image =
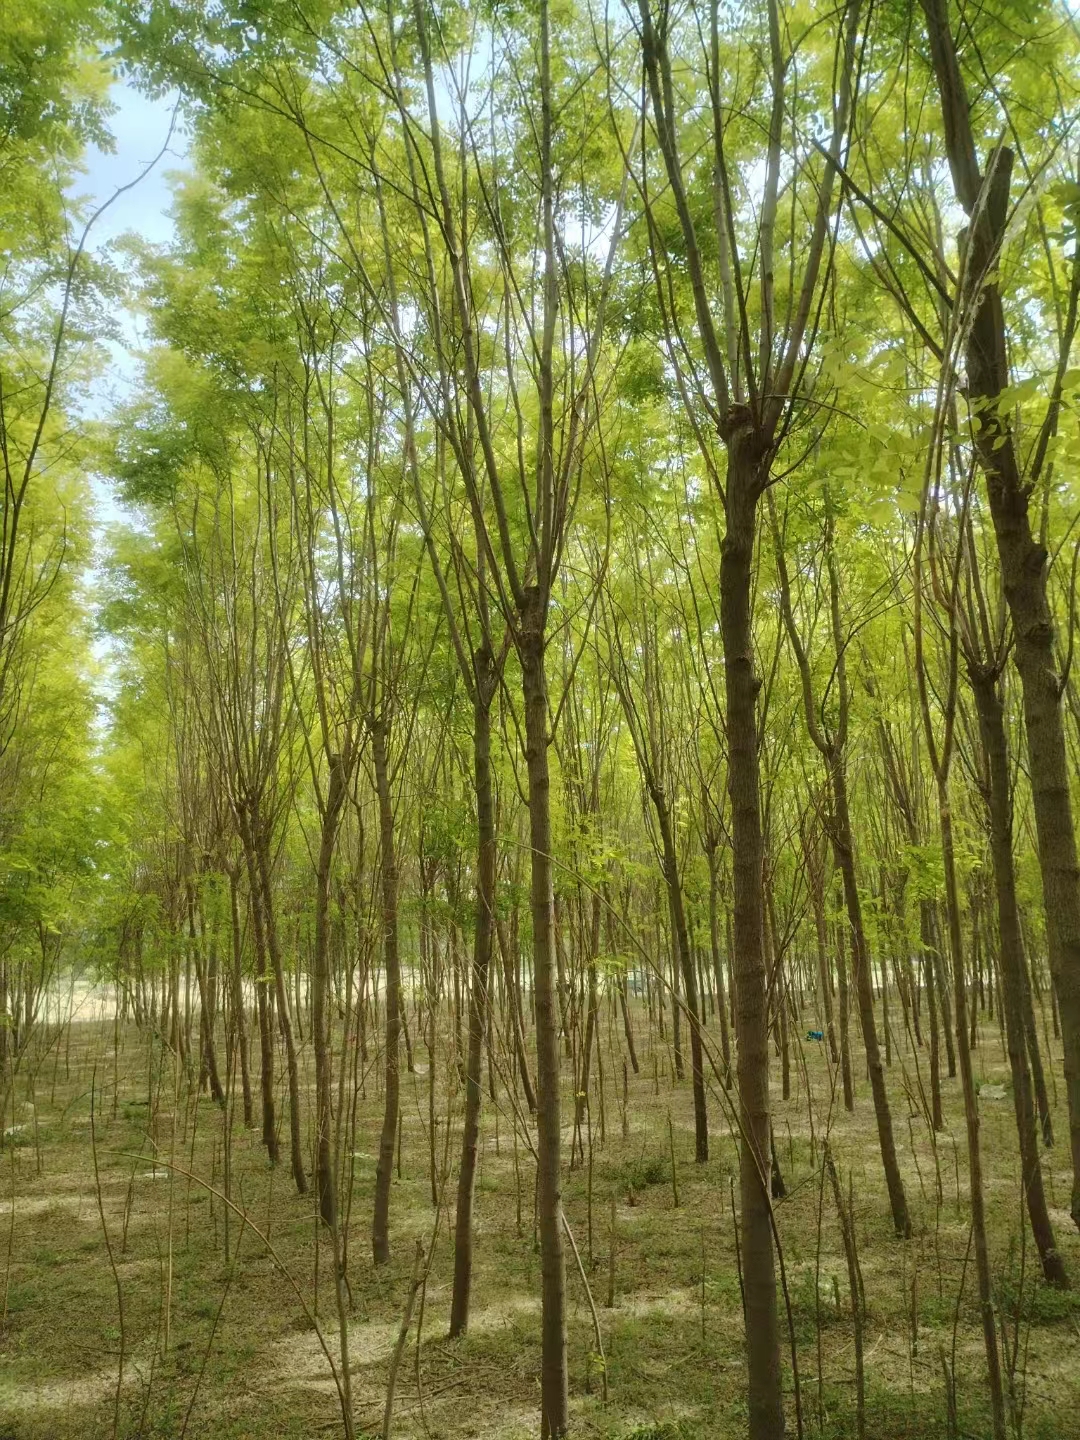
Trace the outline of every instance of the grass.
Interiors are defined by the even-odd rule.
[[[16,1098],[17,1143],[0,1152],[0,1253],[6,1277],[6,1313],[0,1339],[0,1440],[79,1440],[116,1434],[246,1440],[341,1434],[340,1408],[325,1357],[298,1297],[254,1231],[229,1217],[230,1262],[225,1261],[225,1207],[205,1186],[161,1166],[174,1145],[177,1164],[222,1187],[225,1119],[211,1101],[180,1084],[146,1037],[123,1025],[114,1061],[112,1024],[75,1023],[65,1059],[54,1045],[37,1072],[32,1100],[25,1075]],[[852,1333],[847,1274],[829,1188],[821,1186],[822,1139],[827,1131],[845,1186],[850,1176],[867,1304],[867,1429],[873,1440],[947,1440],[944,1363],[955,1368],[960,1434],[987,1434],[984,1362],[968,1240],[964,1135],[958,1080],[945,1081],[947,1132],[935,1142],[918,1116],[907,1126],[914,1058],[900,1045],[888,1078],[915,1234],[905,1243],[892,1236],[869,1093],[860,1065],[856,1114],[829,1105],[832,1078],[823,1046],[808,1047],[785,1103],[776,1077],[775,1138],[789,1196],[777,1206],[798,1362],[805,1435],[840,1438],[855,1435]],[[589,1168],[579,1160],[564,1172],[564,1204],[600,1314],[610,1396],[604,1406],[589,1301],[569,1253],[567,1335],[574,1432],[603,1440],[722,1440],[745,1433],[744,1339],[731,1196],[738,1154],[715,1087],[710,1096],[711,1160],[694,1165],[691,1084],[672,1084],[670,1057],[657,1041],[658,1096],[646,1044],[639,1077],[630,1077],[629,1137],[622,1139],[620,1105],[609,1081],[602,1145],[598,1096],[592,1096],[591,1230]],[[470,1333],[457,1342],[446,1340],[453,1261],[448,1215],[441,1216],[424,1302],[419,1354],[415,1323],[399,1378],[394,1435],[440,1440],[536,1436],[539,1410],[539,1256],[534,1246],[532,1161],[520,1137],[515,1168],[512,1114],[500,1087],[499,1112],[486,1097],[476,1203],[477,1243]],[[374,1063],[358,1098],[350,1193],[345,1187],[354,1408],[360,1433],[378,1433],[389,1361],[409,1281],[415,1241],[432,1242],[426,1074],[403,1075],[401,1175],[393,1180],[391,1264],[376,1271],[370,1261],[370,1210],[382,1101]],[[1080,1438],[1080,1298],[1042,1287],[1021,1229],[1017,1149],[1010,1102],[983,1106],[984,1167],[998,1309],[1022,1363],[1015,1387],[1027,1440]],[[232,1134],[232,1196],[270,1241],[337,1354],[332,1278],[310,1200],[297,1197],[286,1164],[269,1169],[258,1136],[236,1121]],[[1068,1154],[1064,1145],[1043,1155],[1060,1248],[1080,1283],[1080,1242],[1068,1219]],[[125,1382],[115,1402],[121,1336],[116,1287],[108,1264],[94,1179],[89,1108],[94,1066],[100,1194],[124,1300]],[[979,1081],[1000,1084],[1007,1070],[995,1027],[985,1026],[975,1058]],[[615,1306],[606,1308],[611,1196],[616,1200]],[[615,1027],[604,1016],[605,1074],[622,1076]],[[446,1115],[445,1076],[454,1074],[440,1045],[435,1057],[439,1108]],[[785,1386],[791,1435],[796,1433],[790,1354],[785,1330]],[[566,1067],[564,1160],[569,1167],[572,1112],[569,1062]],[[305,1133],[311,1133],[311,1054],[304,1050]],[[680,1205],[674,1207],[667,1115],[672,1116]],[[461,1100],[455,1091],[451,1121],[456,1139]],[[430,1062],[413,1029],[418,1068]],[[169,1344],[164,1343],[170,1254]],[[278,1107],[288,1154],[284,1094]],[[812,1134],[806,1084],[814,1097]]]

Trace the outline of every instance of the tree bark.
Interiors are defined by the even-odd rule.
[[[987,1359],[994,1440],[1005,1440],[1005,1415],[996,1320],[994,1312],[981,1166],[980,1123],[967,1027],[966,999],[959,900],[956,878],[951,812],[945,777],[939,773],[938,787],[955,1009],[956,1037],[964,1099],[968,1149],[970,1198],[973,1236],[985,1354]]]
[[[314,941],[312,964],[312,1033],[315,1063],[316,1095],[316,1184],[321,1218],[336,1240],[337,1233],[336,1168],[332,1152],[332,1095],[333,1079],[329,1014],[331,975],[331,951],[330,893],[333,852],[347,791],[341,755],[329,755],[328,760],[327,790],[322,819],[316,878]]]
[[[1000,415],[996,402],[1010,381],[1007,339],[997,262],[1008,218],[1012,152],[1003,146],[991,155],[987,180],[980,174],[966,91],[950,26],[946,0],[922,0],[931,56],[940,94],[947,150],[957,198],[972,220],[966,269],[973,307],[965,354],[969,402],[976,450],[985,477],[1005,596],[1013,624],[1015,665],[1020,676],[1049,955],[1061,1023],[1073,1169],[1072,1218],[1080,1227],[1080,874],[1070,793],[1061,683],[1056,660],[1054,625],[1047,592],[1049,556],[1033,532],[1029,508],[1030,488],[1020,464],[1008,415]]]
[[[240,1062],[244,1120],[245,1127],[253,1126],[253,1101],[251,1085],[246,1016],[243,989],[242,954],[242,938],[239,903],[239,878],[235,868],[229,868],[230,922],[232,949],[231,981],[233,994],[231,1022],[236,1038]]]
[[[763,848],[756,706],[759,683],[753,666],[752,579],[757,507],[763,462],[758,435],[748,422],[737,423],[727,439],[728,465],[725,496],[726,524],[720,559],[720,614],[726,685],[726,723],[729,748],[728,789],[732,808],[737,1074],[740,1115],[740,1195],[748,1373],[749,1434],[756,1440],[771,1440],[784,1434],[778,1315],[770,1195],[770,1107],[767,979],[763,946]]]
[[[550,815],[550,781],[548,755],[548,703],[544,662],[544,613],[539,589],[530,586],[525,593],[519,646],[525,715],[531,857],[531,894],[537,1058],[537,1092],[538,1214],[542,1283],[542,1427],[549,1440],[565,1435],[569,1425],[565,1313],[565,1272],[561,1217],[561,1152],[559,1014],[557,1004]]]
[[[253,846],[245,843],[245,855],[257,962],[256,989],[257,1012],[260,1040],[260,1082],[262,1121],[262,1139],[271,1164],[277,1164],[280,1157],[276,1123],[274,1087],[274,1051],[269,1002],[271,975],[265,932],[263,900]]]
[[[1047,1282],[1064,1288],[1068,1282],[1063,1260],[1057,1248],[1045,1196],[1038,1143],[1034,1097],[1025,1041],[1023,1006],[1023,955],[1013,856],[1009,761],[1002,700],[996,674],[970,670],[982,739],[988,762],[987,803],[998,926],[1001,987],[999,999],[1005,1014],[1007,1046],[1013,1086],[1013,1101],[1020,1148],[1023,1186],[1032,1232]]]
[[[709,927],[711,952],[721,1033],[721,1043],[725,1084],[730,1084],[731,1070],[731,1048],[728,1018],[728,1006],[719,938],[718,883],[716,848],[712,846],[707,852],[709,875]]]
[[[381,900],[386,993],[385,997],[384,1112],[377,1166],[372,1228],[373,1263],[380,1265],[389,1262],[389,1206],[399,1112],[400,1062],[399,1056],[401,985],[398,939],[398,887],[393,810],[390,788],[386,724],[380,717],[372,720],[370,727],[380,829],[381,873]]]
[[[698,994],[687,924],[670,811],[665,793],[658,785],[654,785],[651,794],[663,848],[663,864],[673,928],[673,960],[678,967],[683,983],[683,1000],[689,1021],[695,1124],[695,1157],[698,1164],[708,1161],[708,1130]],[[678,1021],[680,999],[677,991],[673,997],[674,1019]]]
[[[285,1047],[289,1095],[290,1145],[290,1165],[297,1191],[302,1196],[308,1189],[304,1163],[301,1130],[301,1109],[298,1060],[290,1016],[288,995],[273,903],[272,879],[268,837],[261,836],[256,847],[258,878],[262,890],[264,929],[278,1009],[278,1021]]]
[[[465,1108],[455,1224],[454,1274],[449,1332],[451,1339],[465,1332],[468,1324],[473,1260],[473,1202],[482,1097],[482,1053],[489,1006],[489,979],[496,898],[496,836],[490,748],[490,699],[493,687],[491,655],[484,647],[475,655],[474,734],[474,779],[477,813],[478,851],[472,985],[470,995]]]
[[[891,1115],[877,1034],[871,970],[855,869],[845,775],[841,758],[834,757],[830,775],[834,801],[834,840],[837,862],[842,878],[851,936],[853,965],[857,1000],[874,1105],[880,1147],[895,1231],[904,1238],[911,1234],[911,1223],[897,1157]]]

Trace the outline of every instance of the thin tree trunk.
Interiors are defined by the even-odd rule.
[[[984,1196],[981,1165],[980,1124],[967,1026],[965,986],[959,901],[956,879],[951,813],[945,779],[939,775],[938,790],[955,1004],[956,1036],[964,1099],[968,1149],[971,1216],[984,1343],[988,1368],[994,1440],[1005,1440],[1005,1419],[1000,1360],[986,1229]]]
[[[932,901],[928,898],[920,901],[920,934],[930,1036],[931,1123],[935,1132],[944,1129],[940,1074],[940,1047],[936,971],[934,956],[935,944],[932,907]]]
[[[279,1157],[274,1094],[274,1051],[269,1000],[271,977],[264,922],[263,899],[253,847],[245,844],[245,858],[248,874],[249,892],[257,962],[256,989],[257,1012],[260,1038],[260,1078],[262,1121],[262,1139],[271,1164],[277,1164]]]
[[[468,1324],[473,1262],[473,1216],[474,1188],[482,1098],[482,1053],[489,1006],[489,978],[496,898],[496,838],[490,748],[491,655],[485,648],[474,657],[476,673],[474,707],[474,775],[478,832],[476,913],[470,1005],[465,1107],[455,1226],[454,1273],[449,1334],[452,1338],[465,1332]]]
[[[330,755],[316,874],[314,944],[312,971],[312,1033],[315,1062],[316,1096],[316,1182],[321,1218],[337,1242],[336,1169],[332,1152],[332,1097],[333,1077],[329,1015],[331,960],[330,884],[334,849],[341,813],[346,797],[346,785],[341,755]]]
[[[856,993],[877,1124],[879,1143],[889,1196],[894,1228],[899,1236],[907,1237],[912,1232],[904,1188],[897,1158],[891,1115],[877,1035],[871,970],[855,870],[845,776],[842,761],[837,757],[832,767],[832,784],[835,808],[834,823],[834,839],[838,866],[841,872],[851,935]]]
[[[728,1016],[728,1006],[719,938],[718,891],[718,867],[716,847],[712,846],[707,851],[709,874],[709,927],[711,952],[721,1033],[721,1043],[725,1083],[730,1085],[731,1067],[731,1049]]]
[[[652,797],[663,847],[664,870],[673,928],[673,960],[682,976],[685,1005],[689,1022],[695,1122],[695,1157],[698,1164],[708,1161],[708,1132],[698,994],[686,920],[684,901],[680,880],[670,811],[663,791],[654,786]],[[679,997],[676,990],[673,1004],[675,1023],[679,1017]]]
[[[246,1016],[243,989],[242,956],[242,938],[239,903],[239,878],[235,868],[229,868],[230,926],[232,949],[231,979],[233,998],[231,1022],[235,1031],[240,1060],[244,1121],[246,1128],[254,1124]]]
[[[561,1145],[559,1023],[556,990],[548,748],[548,704],[544,666],[544,620],[540,592],[532,586],[527,590],[519,645],[525,713],[531,859],[531,897],[537,1054],[538,1190],[537,1198],[542,1280],[542,1428],[551,1440],[565,1435],[569,1425],[565,1313],[565,1275],[561,1215]]]
[[[374,719],[370,726],[380,828],[381,874],[381,901],[386,992],[385,1000],[384,1111],[377,1166],[372,1228],[373,1259],[376,1265],[386,1264],[390,1257],[389,1234],[389,1202],[399,1115],[400,1060],[399,1052],[401,985],[398,939],[398,890],[393,809],[390,791],[386,726],[382,719]]]
[[[272,882],[268,840],[264,836],[255,851],[264,903],[264,928],[278,1008],[278,1021],[285,1047],[289,1093],[290,1147],[290,1164],[297,1192],[302,1195],[307,1193],[308,1186],[305,1171],[301,1133],[301,1109],[298,1060],[289,1011],[289,1003],[273,905]]]
[[[1025,1042],[1023,1011],[1023,955],[1013,859],[1009,761],[1002,702],[996,674],[970,672],[988,768],[987,802],[999,933],[1001,976],[1000,1002],[1004,1010],[1008,1053],[1013,1086],[1013,1099],[1021,1157],[1023,1187],[1033,1236],[1047,1282],[1059,1286],[1068,1285],[1064,1262],[1058,1251],[1046,1202],[1037,1135],[1034,1098]]]

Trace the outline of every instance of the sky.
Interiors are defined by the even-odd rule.
[[[108,123],[116,142],[112,154],[91,146],[85,160],[86,169],[72,190],[100,206],[119,188],[133,181],[161,150],[169,133],[173,103],[167,98],[150,99],[120,79],[113,85],[110,97],[117,108]],[[119,196],[96,224],[91,234],[91,249],[100,253],[121,236],[132,232],[152,243],[167,243],[175,232],[169,213],[172,199],[167,174],[184,166],[187,156],[185,136],[177,125],[166,153],[136,187]],[[132,312],[118,315],[124,343],[112,346],[112,362],[94,384],[83,411],[92,418],[104,418],[113,400],[126,393],[136,374],[135,354],[141,342],[138,320]]]
[[[112,153],[91,147],[85,158],[85,171],[71,188],[74,194],[88,199],[92,207],[103,204],[121,187],[136,178],[161,150],[169,134],[174,102],[166,97],[150,99],[121,79],[110,90],[115,109],[108,123],[116,144]],[[165,154],[136,187],[119,196],[91,230],[90,249],[101,254],[122,235],[135,234],[156,245],[169,242],[175,231],[169,212],[172,201],[168,173],[184,167],[187,156],[185,136],[177,125]],[[131,396],[138,377],[138,353],[144,341],[139,318],[133,311],[122,311],[115,317],[121,338],[107,343],[108,361],[91,383],[79,409],[87,419],[106,420],[116,403]],[[105,476],[95,475],[89,479],[95,507],[94,545],[95,561],[85,576],[91,593],[101,573],[99,567],[109,527],[131,519]],[[109,637],[100,635],[92,645],[97,666],[96,689],[104,702],[112,691],[116,672]],[[100,723],[108,723],[106,706],[100,710]]]

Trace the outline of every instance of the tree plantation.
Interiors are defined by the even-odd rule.
[[[0,16],[0,1440],[524,1437],[1071,1440],[1080,1425],[1080,555],[1080,15],[1068,0],[2,0]]]

